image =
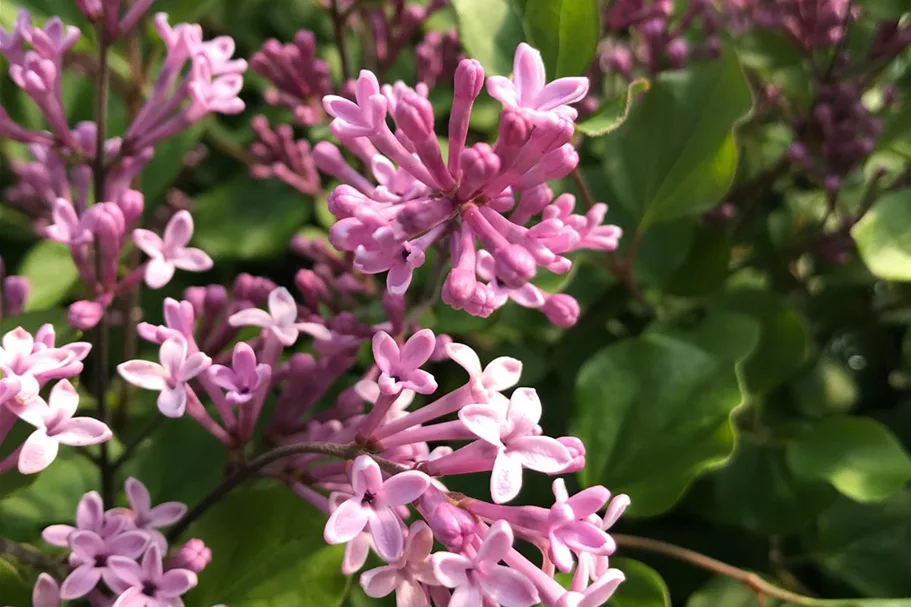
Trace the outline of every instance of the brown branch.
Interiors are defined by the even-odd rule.
[[[618,546],[660,554],[685,562],[695,566],[733,579],[741,583],[758,597],[768,597],[799,605],[815,605],[818,601],[811,597],[792,592],[771,584],[755,573],[736,567],[695,551],[662,541],[636,536],[621,534],[611,534]]]
[[[7,555],[12,557],[22,564],[34,567],[49,573],[58,579],[62,579],[66,576],[67,568],[63,562],[55,559],[30,545],[22,544],[0,536],[0,554]]]

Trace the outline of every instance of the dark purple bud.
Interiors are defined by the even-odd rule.
[[[3,280],[2,295],[3,293],[3,313],[7,316],[15,316],[21,313],[30,292],[30,283],[27,278],[20,276],[10,276]]]

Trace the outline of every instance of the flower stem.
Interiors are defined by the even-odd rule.
[[[797,605],[813,605],[818,604],[818,600],[811,597],[795,593],[771,584],[755,573],[739,568],[686,548],[658,540],[636,536],[612,533],[611,535],[619,547],[624,547],[661,554],[690,564],[723,576],[731,578],[741,583],[758,597],[766,597],[780,600]]]
[[[344,28],[346,16],[341,13],[338,6],[338,0],[331,0],[330,9],[333,27],[333,33],[340,57],[343,81],[343,83],[348,81],[351,76],[350,68],[344,34]]]

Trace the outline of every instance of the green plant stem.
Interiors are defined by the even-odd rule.
[[[95,118],[96,122],[96,146],[93,168],[95,203],[102,202],[104,198],[106,177],[105,154],[105,136],[108,100],[109,78],[108,57],[109,41],[103,27],[104,19],[100,19],[96,29],[98,40],[98,70],[96,76]],[[96,368],[96,397],[99,417],[104,424],[109,424],[109,414],[106,401],[108,362],[108,327],[106,314],[103,314],[96,331],[96,338],[93,350]],[[113,484],[113,469],[110,464],[108,443],[100,443],[99,469],[101,480],[101,492],[104,503],[112,505],[114,495]],[[96,247],[96,271],[101,277],[100,258]]]
[[[21,563],[27,565],[40,569],[49,573],[59,579],[63,579],[67,572],[67,568],[63,562],[56,560],[30,545],[22,544],[0,536],[0,554],[11,556]]]
[[[410,469],[397,463],[377,457],[366,446],[356,443],[343,444],[320,442],[304,442],[278,447],[262,454],[247,463],[225,480],[185,515],[167,534],[168,541],[172,542],[179,538],[190,526],[196,520],[210,508],[219,502],[233,490],[265,467],[284,458],[302,454],[321,454],[347,460],[353,459],[360,455],[370,455],[383,470],[391,474],[395,474]]]
[[[338,0],[331,0],[330,10],[333,28],[333,34],[340,57],[343,82],[347,82],[351,76],[351,74],[345,40],[344,33],[345,16],[339,11]]]
[[[808,596],[795,593],[771,584],[755,573],[742,569],[689,549],[669,543],[654,539],[622,534],[611,534],[618,546],[660,554],[682,561],[717,574],[731,578],[741,583],[757,596],[757,601],[762,605],[761,598],[766,597],[780,600],[799,605],[813,605],[818,604],[818,600]]]

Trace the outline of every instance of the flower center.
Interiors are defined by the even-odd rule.
[[[369,492],[365,492],[362,501],[362,503],[368,504],[372,504],[373,503],[375,499],[375,495]]]
[[[107,555],[96,555],[94,559],[95,563],[95,567],[102,568],[106,567]]]
[[[142,593],[146,596],[151,598],[155,598],[157,590],[157,586],[153,583],[149,582],[145,582],[142,587]]]

